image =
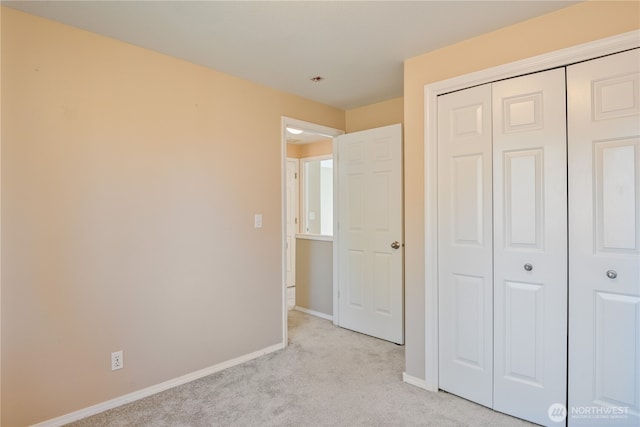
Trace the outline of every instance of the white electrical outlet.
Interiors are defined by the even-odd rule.
[[[121,349],[120,351],[114,352],[111,353],[111,367],[112,371],[120,369],[124,368],[123,367],[123,352]]]

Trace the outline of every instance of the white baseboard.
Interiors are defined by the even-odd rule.
[[[410,375],[405,372],[403,372],[402,377],[403,381],[414,386],[424,389],[428,391],[437,392],[437,390],[434,390],[428,387],[426,382],[424,380]]]
[[[280,343],[212,366],[145,388],[77,411],[52,419],[35,424],[31,427],[58,427],[117,407],[187,383],[221,371],[226,369],[249,361],[284,348],[283,344]]]
[[[313,310],[298,306],[295,306],[294,309],[295,310],[308,314],[325,319],[331,321],[333,321],[333,317],[330,315]]]

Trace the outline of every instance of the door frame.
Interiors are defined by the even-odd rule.
[[[299,171],[300,167],[300,159],[297,158],[285,157],[285,168],[288,168],[289,161],[295,164],[295,179],[297,187],[295,198],[295,206],[292,207],[295,211],[296,218],[300,218],[299,210],[300,202],[300,175]],[[285,255],[287,250],[293,251],[293,253],[288,257],[293,259],[294,268],[292,272],[294,276],[294,288],[295,286],[295,252],[296,248],[295,241],[295,235],[299,233],[300,228],[300,224],[298,221],[295,225],[295,231],[292,239],[293,242],[290,248],[287,248],[285,243]],[[287,215],[291,207],[288,200],[285,199],[286,212],[285,213],[285,219],[288,220]],[[289,286],[289,279],[287,276],[287,289]],[[288,233],[288,229],[286,229],[284,233]],[[287,176],[285,170],[285,181]],[[286,220],[285,225],[286,227]]]
[[[281,259],[282,323],[282,348],[288,346],[288,323],[287,296],[286,241],[287,234],[286,225],[287,203],[286,196],[287,137],[287,127],[291,127],[324,135],[332,139],[337,136],[346,133],[342,130],[284,116],[281,116],[281,224]],[[333,142],[334,154],[334,164],[335,162],[335,141]],[[335,200],[335,178],[334,180],[334,202]],[[336,209],[336,205],[334,203],[334,213]],[[334,249],[336,239],[334,235]],[[334,216],[334,228],[335,226],[335,214]],[[334,178],[336,172],[334,167]],[[335,267],[334,269],[334,280],[335,278]],[[335,287],[334,289],[334,300],[335,298]],[[335,322],[335,313],[334,315],[334,324]]]
[[[592,59],[635,48],[640,47],[640,29],[630,32],[567,48],[460,76],[424,85],[424,144],[425,226],[425,371],[424,383],[420,384],[429,391],[439,391],[438,367],[438,248],[437,189],[437,97],[442,94],[504,79],[563,66]]]

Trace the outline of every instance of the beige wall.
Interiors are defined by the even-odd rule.
[[[399,123],[403,123],[404,119],[403,102],[403,98],[401,97],[349,110],[346,111],[346,131],[349,133]]]
[[[9,9],[2,8],[2,308],[2,426],[20,426],[60,416],[282,342],[281,213],[281,115],[344,129],[344,112],[166,56]],[[110,352],[124,350],[124,370],[110,372]],[[253,229],[253,214],[264,214],[264,228]]]
[[[296,306],[301,307],[331,316],[333,315],[333,242],[299,238],[296,242]]]
[[[640,28],[640,2],[586,2],[481,36],[426,54],[405,61],[404,87],[405,153],[405,224],[406,246],[405,270],[406,332],[406,373],[418,378],[424,378],[425,330],[424,279],[424,239],[424,85],[460,75],[618,34]]]
[[[332,153],[332,142],[331,138],[326,140],[312,143],[304,144],[287,144],[287,157],[296,158],[300,159],[310,157],[323,155],[327,155]]]
[[[298,159],[301,158],[301,145],[297,144],[287,143],[286,148],[286,157]]]

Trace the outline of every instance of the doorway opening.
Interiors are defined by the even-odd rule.
[[[331,320],[333,297],[333,288],[319,290],[305,285],[310,281],[329,279],[332,283],[333,269],[317,268],[317,263],[327,263],[332,266],[332,250],[334,176],[333,161],[333,138],[345,133],[341,130],[282,116],[281,124],[282,154],[282,283],[282,307],[283,343],[287,346],[288,338],[287,324],[288,312],[292,308]],[[321,301],[327,298],[327,291],[330,305],[327,310]],[[295,276],[304,278],[298,283]],[[314,307],[319,301],[321,306]]]

